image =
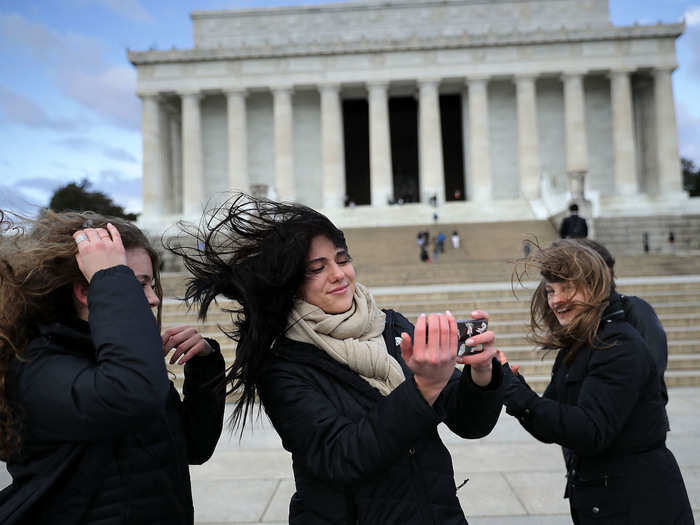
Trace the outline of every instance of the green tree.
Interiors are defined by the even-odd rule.
[[[685,158],[681,158],[681,162],[683,178],[683,189],[688,192],[691,197],[695,197],[700,196],[700,168],[696,167],[693,161]]]
[[[68,211],[93,211],[99,214],[120,217],[132,221],[136,220],[139,215],[132,213],[126,213],[123,207],[116,204],[109,197],[103,193],[98,191],[89,191],[90,182],[85,178],[79,183],[70,183],[56,190],[51,199],[48,207],[55,212]]]

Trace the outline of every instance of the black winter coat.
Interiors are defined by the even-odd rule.
[[[580,349],[569,366],[565,361],[567,350],[560,351],[554,363],[551,382],[541,398],[529,388],[521,376],[515,376],[508,365],[504,365],[504,400],[508,413],[517,417],[524,428],[540,441],[560,444],[563,448],[568,475],[565,495],[569,497],[575,523],[585,524],[684,525],[693,523],[692,513],[681,473],[673,455],[665,446],[666,430],[664,403],[654,361],[639,334],[625,319],[619,296],[614,292],[597,334],[600,344],[594,348],[587,346]]]
[[[564,218],[560,227],[560,238],[586,238],[588,235],[588,227],[585,219],[576,214],[573,214],[565,218]]]
[[[382,525],[464,525],[466,520],[457,498],[451,456],[438,435],[437,425],[444,421],[452,431],[465,438],[479,438],[488,434],[495,425],[501,410],[499,387],[502,379],[500,369],[494,360],[494,380],[484,389],[472,383],[470,372],[462,374],[457,370],[432,407],[423,399],[408,368],[402,359],[396,340],[402,332],[413,333],[413,327],[401,314],[387,310],[386,325],[383,335],[389,352],[402,366],[406,380],[388,396],[383,396],[352,370],[334,360],[313,345],[284,339],[274,347],[274,356],[259,385],[262,402],[286,449],[292,453],[296,490],[290,504],[290,525],[349,524]]]
[[[619,295],[625,314],[625,320],[631,324],[640,334],[647,345],[656,366],[657,375],[660,385],[661,393],[664,399],[664,404],[668,403],[668,393],[664,377],[667,366],[668,356],[667,337],[662,325],[652,306],[643,299],[635,296]],[[670,431],[670,426],[665,408],[666,429]]]
[[[225,395],[209,386],[211,380],[223,380],[224,362],[215,341],[208,341],[216,351],[209,356],[193,358],[185,367],[184,402],[179,396],[167,376],[157,324],[140,286],[129,267],[119,266],[95,273],[88,292],[89,322],[40,326],[40,335],[28,345],[26,362],[14,362],[8,374],[7,399],[20,410],[22,450],[6,464],[14,482],[0,493],[0,522],[21,524],[186,525],[193,524],[193,509],[188,464],[199,464],[210,458],[222,429]]]

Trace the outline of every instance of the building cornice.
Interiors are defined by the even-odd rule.
[[[315,5],[264,7],[237,9],[211,10],[195,10],[190,13],[190,19],[195,20],[202,20],[213,19],[269,16],[274,17],[281,15],[300,15],[316,13],[336,13],[359,11],[364,12],[402,8],[429,8],[451,6],[472,6],[483,5],[492,6],[496,4],[513,4],[515,0],[361,0],[357,1],[330,3]],[[569,0],[548,0],[552,2],[565,2]]]
[[[345,42],[295,45],[291,42],[282,46],[225,48],[204,48],[138,51],[128,50],[128,58],[134,66],[164,63],[198,62],[268,58],[282,58],[313,55],[318,56],[386,52],[461,49],[526,45],[549,44],[663,38],[678,38],[684,31],[684,24],[659,24],[653,25],[640,25],[576,30],[540,31],[525,33],[492,33],[477,35],[466,33],[458,36],[375,41],[362,39],[354,42]]]

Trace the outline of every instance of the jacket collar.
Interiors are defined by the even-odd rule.
[[[625,315],[620,295],[616,292],[612,291],[610,295],[609,302],[608,306],[605,309],[602,316],[602,322],[616,320],[625,320]]]

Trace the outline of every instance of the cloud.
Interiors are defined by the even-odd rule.
[[[42,205],[40,202],[35,200],[20,190],[12,186],[4,185],[0,185],[0,210],[9,211],[28,217],[32,217],[38,214]]]
[[[59,33],[42,24],[33,22],[18,14],[0,14],[0,43],[5,48],[35,61],[56,81],[63,94],[96,113],[109,123],[132,130],[140,129],[139,102],[135,94],[136,86],[136,73],[131,66],[121,65],[116,66],[107,61],[106,57],[109,50],[105,42],[96,38],[74,33]],[[126,7],[140,4],[134,0],[121,0]],[[117,5],[117,1],[103,0],[108,3]]]
[[[95,140],[83,137],[73,137],[55,141],[57,145],[69,148],[80,152],[89,151],[97,151],[109,159],[120,162],[125,162],[134,164],[138,164],[138,159],[131,153],[125,149],[117,147],[110,146]]]
[[[0,85],[0,112],[4,121],[9,123],[20,124],[35,128],[44,128],[53,129],[59,131],[71,131],[76,129],[80,126],[77,121],[68,119],[58,119],[50,117],[43,109],[30,99],[24,96],[18,94]]]
[[[122,127],[133,130],[140,130],[140,104],[136,94],[136,72],[129,66],[114,66],[96,74],[78,70],[65,70],[59,76],[59,83],[64,93],[84,106],[93,110],[111,122]]]
[[[98,70],[104,67],[104,56],[108,49],[106,44],[101,40],[75,33],[59,33],[42,24],[30,21],[21,15],[2,13],[0,17],[0,37],[7,45],[6,49],[12,48],[15,52],[26,54],[37,60],[55,68],[67,67],[72,68],[78,67],[90,70]]]
[[[700,114],[695,114],[681,101],[677,101],[677,123],[679,139],[679,148],[681,156],[693,160],[695,164],[700,166]]]
[[[141,4],[138,0],[82,0],[81,4],[92,4],[99,5],[114,12],[119,15],[127,19],[139,22],[144,21],[148,21],[152,19],[150,13]]]
[[[68,183],[68,182],[54,178],[42,177],[32,177],[30,178],[20,179],[15,183],[15,187],[26,190],[38,193],[47,193],[51,194],[60,187]]]
[[[142,207],[141,177],[131,177],[118,170],[110,169],[104,169],[99,172],[98,176],[90,179],[92,183],[92,188],[105,193],[110,196],[115,203],[124,207],[127,211],[134,212],[140,212]]]
[[[684,17],[685,21],[688,26],[696,26],[700,25],[700,6],[691,6],[684,12]]]

